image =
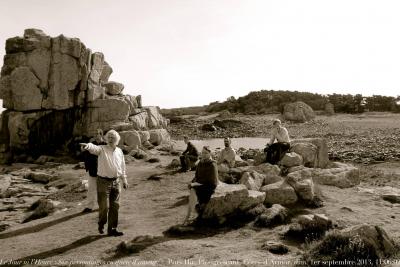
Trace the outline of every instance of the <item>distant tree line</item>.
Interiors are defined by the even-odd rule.
[[[394,97],[375,95],[369,97],[365,97],[360,94],[354,95],[348,94],[344,95],[340,94],[323,95],[305,92],[291,91],[260,90],[262,91],[251,92],[247,95],[237,99],[232,96],[222,103],[218,102],[211,102],[206,109],[207,112],[218,112],[227,110],[233,113],[256,114],[262,114],[282,112],[285,104],[298,101],[304,102],[310,106],[315,110],[324,110],[327,103],[333,103],[335,112],[342,113],[361,113],[365,111],[379,111],[400,112],[400,96]]]

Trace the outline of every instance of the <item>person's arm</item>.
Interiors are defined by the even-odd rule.
[[[218,168],[216,163],[214,161],[212,164],[212,169],[213,167],[211,174],[211,181],[210,181],[213,186],[214,184],[215,188],[218,184]]]
[[[224,160],[223,156],[224,152],[223,154],[223,149],[219,154],[217,162],[217,164],[219,164],[223,163],[223,158]]]
[[[235,166],[236,161],[235,160],[236,156],[236,152],[232,149],[230,152],[229,157],[229,159],[228,163],[231,168]]]
[[[122,164],[121,162],[122,173],[121,177],[123,184],[123,188],[126,189],[130,186],[129,185],[127,182],[126,167],[126,166],[123,152],[121,150]]]
[[[95,145],[91,143],[80,143],[80,144],[83,148],[83,149],[88,151],[90,153],[99,156],[102,150],[103,149],[99,146]]]
[[[267,145],[272,145],[274,142],[276,138],[276,133],[275,129],[274,129],[271,134],[270,140]]]

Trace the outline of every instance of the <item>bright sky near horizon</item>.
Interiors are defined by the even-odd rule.
[[[324,94],[332,93],[374,95],[400,95],[400,1],[396,0],[223,0],[116,0],[112,1],[98,0],[0,0],[0,43],[3,47],[0,51],[1,59],[5,52],[4,46],[6,39],[15,36],[22,36],[24,28],[39,28],[51,36],[65,35],[69,37],[77,37],[94,51],[103,51],[107,62],[115,69],[110,79],[125,84],[125,94],[142,95],[144,105],[157,105],[164,108],[204,105],[214,101],[223,101],[230,96],[242,96],[252,91],[264,89],[305,91]]]

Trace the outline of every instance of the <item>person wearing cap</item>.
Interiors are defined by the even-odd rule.
[[[120,236],[124,233],[117,230],[118,220],[119,201],[121,189],[121,180],[124,189],[128,189],[128,185],[126,177],[126,169],[124,155],[121,149],[117,146],[120,140],[120,135],[114,130],[110,130],[105,134],[106,145],[95,145],[91,143],[81,143],[81,146],[90,153],[98,156],[97,185],[97,193],[99,209],[99,213],[98,230],[100,234],[104,234],[104,225],[108,222],[108,236]]]
[[[197,163],[199,157],[199,153],[196,147],[189,141],[189,137],[188,136],[184,136],[184,142],[187,146],[186,150],[184,151],[180,157],[181,167],[181,171],[184,172],[189,171],[193,168],[195,167],[196,161]]]
[[[270,163],[275,165],[278,164],[285,154],[290,148],[290,140],[288,132],[286,128],[282,126],[281,121],[278,119],[274,119],[273,122],[273,127],[270,140],[265,150],[266,150],[266,162]]]
[[[230,138],[226,137],[225,139],[224,137],[224,142],[225,148],[221,151],[219,156],[218,159],[218,165],[222,165],[223,164],[227,166],[225,167],[231,168],[235,167],[235,160],[236,154],[235,150],[231,147],[231,142]]]
[[[194,179],[192,181],[188,186],[190,190],[189,200],[188,207],[187,215],[185,219],[184,224],[188,224],[191,220],[191,216],[196,208],[196,204],[198,203],[197,210],[200,217],[203,210],[206,204],[208,203],[218,184],[218,171],[216,162],[212,159],[211,150],[208,146],[204,146],[201,155],[201,159],[197,166]]]

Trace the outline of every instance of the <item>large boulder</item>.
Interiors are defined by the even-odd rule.
[[[286,167],[291,167],[298,166],[303,164],[303,160],[302,156],[294,152],[288,152],[290,153],[285,153],[285,154],[282,159],[281,158],[280,164]]]
[[[259,173],[255,171],[251,171],[253,172],[244,172],[239,182],[240,184],[244,184],[248,190],[259,190],[263,184],[265,179],[265,175]]]
[[[150,133],[147,131],[138,131],[142,144],[149,141],[150,139]]]
[[[128,152],[129,152],[134,149],[138,149],[141,145],[142,144],[140,136],[138,132],[134,130],[130,130],[132,131],[125,131],[119,132],[121,139],[118,146],[124,150]]]
[[[303,156],[303,159],[305,159],[305,164],[309,165],[308,167],[320,168],[324,168],[328,165],[329,161],[328,150],[327,142],[325,138],[305,138],[303,139],[295,139],[291,141],[291,146],[290,151],[295,152]],[[314,149],[314,145],[317,150],[314,159],[313,163],[311,164],[312,157],[312,152]],[[310,143],[312,145],[306,145]]]
[[[122,92],[124,88],[124,85],[121,83],[116,82],[112,81],[102,84],[105,88],[105,92],[110,95],[120,95]]]
[[[275,204],[288,205],[296,203],[298,199],[297,195],[293,187],[288,184],[289,183],[283,182],[277,182],[277,183],[266,185],[262,187],[261,187],[260,191],[264,192],[266,193],[265,204]]]
[[[170,140],[170,136],[167,130],[165,129],[155,129],[153,130],[149,130],[150,136],[149,142],[152,144],[157,146],[163,143],[169,142]]]
[[[148,117],[147,127],[150,129],[157,128],[166,128],[168,124],[167,120],[161,115],[160,108],[158,107],[153,106],[144,107],[144,109],[147,111]]]
[[[294,172],[287,175],[287,180],[286,178],[287,183],[293,187],[300,198],[304,200],[311,200],[314,198],[315,194],[315,190],[313,180],[312,178],[307,176],[303,176],[301,171],[297,171],[299,172]]]
[[[295,153],[301,156],[302,157],[304,166],[310,167],[314,167],[314,165],[317,165],[318,155],[318,150],[317,146],[311,143],[295,143],[290,147],[290,151]]]
[[[311,120],[315,118],[315,114],[312,108],[304,102],[298,101],[299,102],[289,103],[284,106],[283,115],[284,119],[286,120],[298,122],[305,122]]]
[[[248,190],[246,188],[244,185],[230,185],[223,183],[219,183],[215,191],[210,200],[205,207],[201,217],[203,219],[211,219],[216,220],[220,223],[225,222],[226,218],[230,216],[239,214],[245,210],[250,209],[264,202],[265,194],[260,192]]]
[[[292,172],[287,176],[291,178],[290,180],[296,181],[307,180],[311,179],[314,182],[318,184],[329,185],[335,186],[341,188],[345,188],[352,187],[360,183],[359,169],[349,164],[343,163],[335,162],[330,165],[331,168],[323,169],[315,168],[317,169],[309,168],[303,168],[297,171]]]

